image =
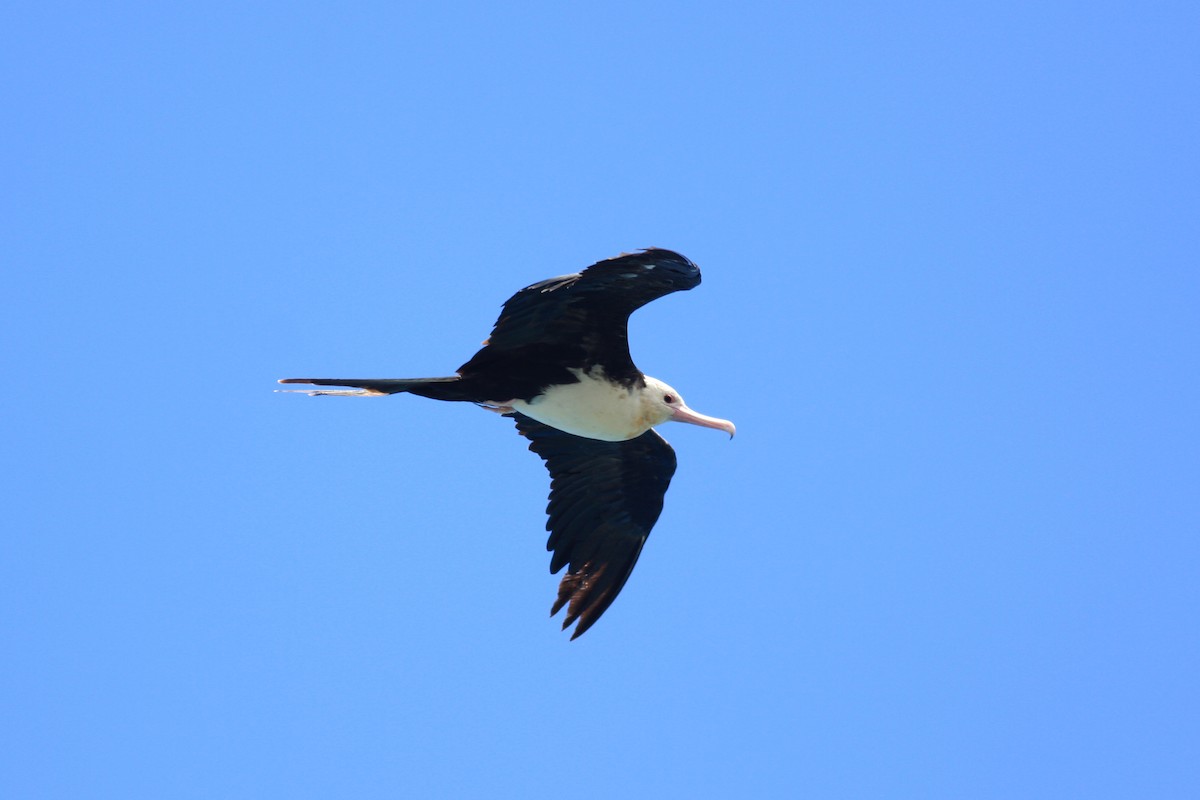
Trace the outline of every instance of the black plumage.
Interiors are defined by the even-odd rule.
[[[479,351],[450,377],[407,379],[307,378],[280,381],[286,383],[357,387],[370,393],[391,394],[405,392],[440,400],[485,403],[510,399],[533,400],[546,386],[569,384],[579,381],[572,369],[589,370],[599,365],[610,379],[627,387],[636,386],[643,376],[632,361],[628,345],[628,320],[633,311],[665,294],[693,288],[701,282],[699,267],[680,254],[665,249],[651,249],[599,262],[578,273],[553,278],[525,287],[506,301],[492,332]]]
[[[632,440],[620,442],[599,441],[563,432],[514,412],[517,430],[531,442],[529,448],[544,460],[552,479],[545,527],[550,533],[546,549],[553,552],[550,568],[552,574],[567,566],[551,615],[568,605],[563,630],[579,619],[572,640],[585,632],[606,610],[623,587],[635,565],[647,537],[662,512],[665,493],[676,470],[677,460],[672,447],[653,429]]]

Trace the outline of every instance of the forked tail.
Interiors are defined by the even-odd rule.
[[[282,384],[308,384],[318,386],[332,386],[355,387],[347,389],[316,389],[282,390],[303,393],[313,396],[327,395],[338,396],[381,396],[399,393],[410,393],[434,399],[453,401],[474,401],[459,376],[405,379],[307,378],[290,378],[278,380]]]

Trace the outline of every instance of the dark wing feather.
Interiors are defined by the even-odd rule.
[[[505,371],[509,364],[533,361],[587,369],[600,364],[612,379],[631,385],[642,377],[629,354],[627,325],[630,314],[647,303],[672,292],[694,288],[701,280],[699,268],[684,256],[668,250],[652,249],[599,262],[578,273],[545,280],[521,290],[507,301],[484,348],[458,370],[463,377]],[[575,379],[568,374],[563,381],[557,375],[554,382],[569,382]]]
[[[563,630],[579,620],[571,639],[577,638],[596,622],[617,596],[633,569],[647,536],[662,511],[664,496],[676,468],[676,455],[668,443],[653,430],[625,442],[607,442],[571,435],[514,412],[518,431],[531,441],[530,449],[544,460],[552,478],[548,509],[548,550],[553,551],[551,571],[555,573],[567,565],[551,615],[568,606]]]

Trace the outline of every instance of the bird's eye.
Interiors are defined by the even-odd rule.
[[[672,394],[666,393],[663,398],[664,402],[668,404],[672,404],[676,402],[676,397]]]

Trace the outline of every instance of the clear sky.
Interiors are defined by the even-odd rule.
[[[0,548],[0,797],[16,798],[237,798],[428,797],[1195,798],[1200,792],[1200,9],[1194,2],[884,3],[17,3],[0,9],[0,250],[4,519]],[[416,376],[451,373],[484,339],[502,302],[518,287],[648,245],[675,248],[702,266],[704,285],[640,310],[630,326],[636,362],[680,390],[694,409],[736,421],[738,438],[684,425],[663,427],[681,462],[663,514],[626,589],[598,625],[573,644],[547,615],[555,590],[543,531],[548,475],[508,422],[474,408],[407,397],[362,400],[273,394],[277,377],[315,375]]]

